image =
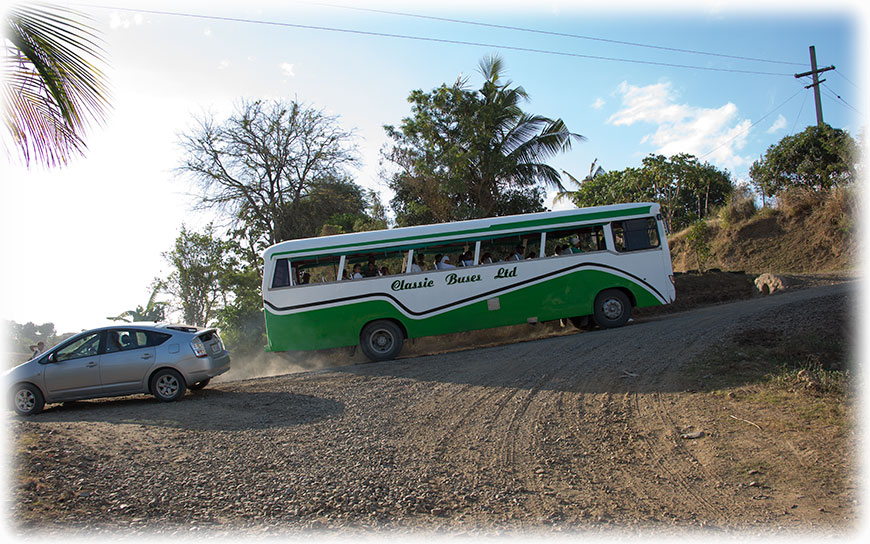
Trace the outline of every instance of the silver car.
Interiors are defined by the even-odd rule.
[[[215,329],[202,329],[181,325],[131,325],[104,327],[83,332],[65,341],[35,358],[6,372],[4,376],[13,408],[19,415],[31,415],[40,412],[45,404],[93,398],[145,393],[153,394],[159,401],[168,402],[180,399],[188,389],[200,389],[206,386],[210,379],[229,370],[230,357]]]

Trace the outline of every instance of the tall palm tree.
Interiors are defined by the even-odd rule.
[[[547,188],[565,192],[559,171],[544,162],[551,157],[570,150],[572,141],[584,141],[584,136],[570,132],[562,120],[523,112],[520,103],[529,99],[522,86],[511,87],[511,82],[503,80],[504,65],[502,59],[495,54],[482,59],[479,64],[479,71],[484,78],[484,85],[479,91],[484,103],[478,114],[483,127],[482,133],[491,136],[487,152],[480,154],[479,159],[473,169],[477,178],[474,183],[479,203],[486,212],[500,192],[509,187],[527,187],[540,182]]]
[[[96,31],[75,19],[83,14],[66,8],[42,4],[10,7],[5,15],[5,51],[3,71],[3,115],[11,145],[3,138],[8,156],[15,147],[27,166],[33,162],[52,167],[66,164],[73,155],[83,155],[86,148],[84,137],[92,122],[103,123],[109,106],[109,94],[102,71],[96,66],[105,61]]]

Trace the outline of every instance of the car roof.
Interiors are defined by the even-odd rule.
[[[82,334],[115,329],[138,329],[164,331],[170,331],[194,334],[206,330],[198,327],[189,325],[172,323],[138,322],[131,323],[119,323],[116,325],[110,325],[84,330],[76,334],[75,336]]]

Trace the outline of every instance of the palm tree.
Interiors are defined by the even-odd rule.
[[[108,91],[103,74],[96,64],[104,61],[96,31],[74,19],[81,13],[62,7],[38,4],[8,8],[5,18],[5,50],[3,82],[4,120],[11,143],[3,141],[8,155],[12,154],[11,148],[15,147],[27,166],[34,162],[50,167],[67,164],[73,154],[83,155],[86,148],[84,136],[93,121],[102,124],[108,109]]]
[[[160,291],[164,288],[163,282],[155,282],[151,295],[145,307],[137,305],[136,309],[126,311],[119,315],[114,317],[107,317],[107,319],[115,321],[120,321],[128,323],[133,322],[157,322],[165,320],[165,309],[168,303],[156,301],[156,297]]]
[[[472,170],[476,178],[472,183],[479,203],[487,216],[494,201],[503,189],[510,187],[528,187],[540,182],[547,188],[565,192],[559,171],[543,162],[556,155],[570,150],[572,140],[583,141],[584,137],[569,131],[562,120],[523,112],[519,105],[529,98],[522,86],[511,87],[511,82],[502,80],[504,68],[502,59],[495,54],[480,60],[479,70],[485,81],[479,92],[483,100],[483,105],[478,113],[484,134],[491,138],[486,152],[482,153]]]
[[[579,189],[584,182],[593,180],[595,178],[605,173],[605,171],[601,166],[597,164],[598,159],[596,157],[593,161],[590,167],[590,172],[582,181],[578,181],[575,177],[566,171],[562,171],[569,178],[573,185]],[[563,190],[558,191],[554,198],[553,203],[554,205],[566,199],[570,199],[577,192],[575,191],[563,189]]]

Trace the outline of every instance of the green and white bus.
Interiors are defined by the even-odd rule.
[[[625,325],[633,308],[669,304],[675,299],[672,263],[658,203],[637,203],[499,217],[284,241],[264,251],[263,295],[268,351],[309,350],[359,345],[367,357],[373,360],[393,359],[400,353],[405,339],[566,318],[579,325],[591,322],[603,328]]]

